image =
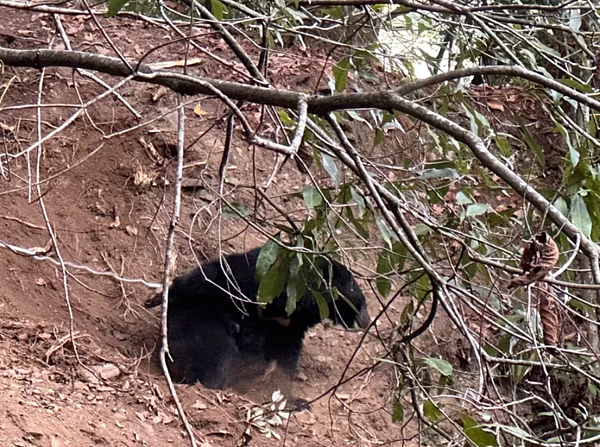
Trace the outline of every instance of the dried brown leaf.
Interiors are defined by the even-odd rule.
[[[194,109],[194,113],[199,116],[201,117],[206,115],[209,113],[203,109],[200,102],[195,107]]]
[[[538,250],[539,252],[537,266],[543,271],[547,273],[556,265],[559,259],[559,251],[557,246],[553,239],[546,233],[542,232],[536,236],[536,241],[539,246]]]
[[[554,268],[559,259],[559,251],[557,246],[553,239],[544,231],[535,236],[533,240],[526,245],[521,258],[520,265],[525,274],[514,277],[508,285],[508,289],[516,287],[529,285],[535,282],[543,280],[548,273]]]
[[[495,100],[488,100],[487,103],[488,107],[494,110],[497,110],[503,112],[505,111],[503,104]]]
[[[558,346],[559,326],[558,310],[557,307],[556,298],[550,286],[546,283],[540,283],[540,286],[538,290],[538,307],[543,329],[543,340],[546,345],[554,346]]]

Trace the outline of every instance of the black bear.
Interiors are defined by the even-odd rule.
[[[275,360],[282,369],[291,375],[295,373],[305,333],[308,329],[321,321],[321,313],[312,293],[308,291],[297,301],[295,310],[288,316],[286,310],[287,295],[284,291],[265,307],[256,304],[259,283],[256,277],[256,266],[261,247],[245,253],[229,255],[216,261],[206,263],[175,279],[169,289],[168,336],[172,361],[169,365],[173,378],[176,382],[191,383],[199,381],[209,388],[223,388],[227,385],[230,367],[233,359],[246,358],[262,358],[267,361]],[[323,268],[321,278],[313,289],[318,291],[325,300],[329,309],[329,316],[335,324],[342,324],[351,329],[355,324],[365,329],[370,323],[365,297],[349,270],[334,260],[330,265],[332,274],[330,279],[329,268]],[[161,295],[156,295],[146,303],[147,308],[160,305]],[[336,300],[328,284],[330,280],[339,295]]]

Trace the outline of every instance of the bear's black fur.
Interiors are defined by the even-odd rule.
[[[222,389],[227,385],[227,381],[233,360],[238,356],[236,341],[237,325],[228,316],[205,315],[201,313],[200,309],[195,309],[184,306],[173,306],[168,313],[168,336],[170,357],[174,360],[166,359],[172,378],[174,382],[192,384],[200,380],[207,388]]]
[[[285,311],[287,296],[284,292],[263,309],[256,304],[259,283],[256,279],[256,263],[261,249],[257,248],[246,253],[229,255],[216,261],[206,263],[175,279],[169,290],[168,333],[171,355],[174,361],[168,365],[175,381],[189,383],[199,381],[209,388],[223,388],[227,385],[230,366],[233,359],[255,358],[267,361],[276,360],[279,366],[291,375],[295,373],[306,330],[320,322],[321,318],[318,306],[310,291],[306,292],[297,303],[294,311],[289,317]],[[324,297],[329,308],[329,316],[335,324],[342,324],[351,329],[355,324],[365,329],[370,322],[364,295],[349,271],[337,262],[333,262],[331,284],[337,288],[341,296],[336,301],[330,290],[323,284],[316,288]],[[147,308],[161,304],[160,294],[146,302]],[[322,275],[325,282],[329,281],[329,269],[325,268]]]

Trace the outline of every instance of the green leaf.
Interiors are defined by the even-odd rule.
[[[311,292],[316,302],[319,309],[320,317],[322,320],[328,318],[329,316],[329,308],[327,302],[323,296],[322,294],[317,291],[313,290],[311,290]]]
[[[471,132],[477,135],[482,136],[484,135],[484,130],[489,129],[490,125],[486,117],[480,113],[476,110],[470,107],[463,103],[462,105],[464,109],[470,118],[470,122]]]
[[[592,227],[591,238],[596,242],[600,237],[600,194],[598,193],[600,190],[600,181],[590,181],[586,183],[588,183],[592,189],[589,194],[584,197],[585,202],[592,221]]]
[[[504,157],[508,157],[513,154],[512,153],[512,148],[510,144],[506,138],[497,137],[495,140],[497,146],[500,151],[500,152]]]
[[[436,423],[442,420],[445,417],[438,407],[429,399],[423,402],[423,413],[432,423]]]
[[[367,208],[366,209],[366,204],[364,199],[362,195],[353,187],[351,187],[351,195],[354,200],[357,204],[359,209],[359,218],[362,218]]]
[[[278,262],[273,265],[260,281],[257,296],[257,302],[262,303],[270,303],[282,293],[287,281],[289,273],[287,259],[282,262]]]
[[[595,384],[591,383],[593,382],[588,382],[588,389],[590,393],[594,398],[598,396],[598,389]]]
[[[556,80],[559,82],[571,88],[583,93],[593,93],[593,88],[589,85],[580,83],[574,79],[570,78],[563,78]]]
[[[278,112],[277,113],[284,126],[293,127],[295,124],[294,120],[290,117],[286,110],[280,109],[276,111]]]
[[[565,138],[565,141],[569,150],[569,155],[572,166],[574,169],[578,165],[580,158],[580,154],[578,150],[572,144],[569,132],[563,125],[555,120],[553,120],[557,131]]]
[[[579,193],[572,197],[570,211],[571,221],[583,234],[585,236],[589,238],[592,230],[592,223],[591,218],[584,200]]]
[[[212,13],[219,21],[223,20],[224,16],[224,15],[227,11],[223,3],[222,3],[218,0],[211,0],[211,7]]]
[[[323,167],[330,177],[335,187],[338,188],[341,182],[341,175],[332,157],[325,153],[321,154],[322,159],[322,163]]]
[[[393,269],[392,265],[389,258],[390,254],[382,250],[379,254],[378,259],[377,269],[377,273],[381,275],[386,275],[390,273]],[[384,298],[388,296],[391,291],[391,281],[387,278],[383,276],[378,276],[376,280],[376,285],[379,292]]]
[[[404,268],[404,267],[407,256],[407,248],[402,242],[398,241],[393,243],[392,249],[393,249],[395,255],[396,269],[401,272]]]
[[[537,47],[540,51],[548,53],[555,57],[559,58],[560,59],[562,57],[560,53],[556,50],[548,46],[537,39],[530,39],[529,42],[532,46]]]
[[[303,198],[306,205],[309,209],[313,209],[318,206],[322,203],[322,197],[318,188],[315,185],[311,184],[306,186],[303,190]]]
[[[374,147],[380,144],[384,140],[385,136],[383,129],[379,128],[376,129],[376,130],[374,142],[373,147]]]
[[[584,302],[576,299],[575,298],[571,298],[568,303],[569,306],[573,308],[581,311],[583,315],[588,316],[592,315],[593,313],[593,308]]]
[[[578,165],[580,158],[580,153],[573,146],[569,144],[569,152],[570,160],[574,168]]]
[[[501,425],[500,425],[506,432],[510,433],[520,439],[525,440],[529,439],[533,439],[530,433],[518,427],[513,426]],[[553,416],[552,412],[549,416]]]
[[[332,70],[334,76],[335,84],[335,92],[343,92],[346,88],[348,74],[351,66],[350,60],[347,56],[339,62]]]
[[[458,173],[455,169],[449,168],[445,168],[443,169],[430,169],[425,171],[420,175],[416,178],[423,180],[439,178],[446,178],[455,179],[460,177]]]
[[[127,4],[129,0],[108,0],[108,8],[107,17],[111,17],[115,15]]]
[[[558,197],[554,203],[554,205],[566,218],[568,215],[568,206],[566,202],[563,197]]]
[[[292,314],[296,308],[296,304],[304,294],[306,289],[306,285],[301,275],[302,261],[302,255],[298,254],[293,257],[290,263],[290,277],[286,287],[287,300],[286,303],[286,312],[288,316]]]
[[[498,445],[496,438],[493,434],[486,431],[472,418],[466,414],[461,416],[462,424],[463,422],[463,429],[465,434],[469,440],[479,447],[497,447]]]
[[[404,416],[404,410],[402,405],[400,401],[396,400],[398,401],[395,401],[393,406],[392,421],[394,423],[399,423],[403,422]]]
[[[330,16],[331,18],[338,19],[342,19],[346,17],[345,10],[340,6],[333,6],[335,7],[326,8],[322,10],[323,13]]]
[[[455,161],[451,161],[443,159],[441,159],[437,160],[429,161],[425,162],[424,167],[425,170],[439,170],[447,168],[452,168],[456,169],[457,168],[457,164]]]
[[[413,22],[411,17],[407,14],[405,15],[404,16],[405,26],[407,31],[412,31],[413,26]]]
[[[409,323],[413,316],[414,316],[414,312],[415,310],[413,301],[411,300],[404,308],[402,312],[399,320],[401,325],[404,326]]]
[[[365,81],[375,85],[379,85],[381,81],[380,81],[379,77],[372,72],[363,70],[360,73],[360,75]]]
[[[411,274],[412,283],[410,286],[410,288],[413,292],[420,303],[425,299],[431,289],[431,284],[428,276],[420,272],[416,271],[412,276]]]
[[[520,383],[531,370],[531,367],[527,365],[511,365],[510,371],[514,382],[518,384],[519,383]]]
[[[378,213],[375,216],[375,221],[378,228],[381,236],[388,246],[392,246],[392,239],[397,240],[396,236],[390,229],[387,224]]]
[[[524,136],[525,141],[527,145],[532,151],[536,157],[538,162],[542,168],[545,168],[545,156],[544,152],[538,144],[534,137],[533,137],[520,117],[517,117],[517,120],[519,123]]]
[[[252,214],[252,212],[242,205],[237,203],[231,203],[224,208],[222,212],[222,217],[228,219],[241,218],[246,217]]]
[[[263,246],[261,250],[257,259],[256,266],[256,277],[259,281],[263,278],[277,259],[279,252],[280,247],[277,243],[269,239]]]
[[[428,226],[422,223],[418,223],[413,229],[415,235],[419,236],[427,234],[431,232],[431,228]]]
[[[353,110],[349,110],[346,112],[353,120],[361,122],[371,129],[372,129],[372,127],[371,123],[364,118],[359,115],[359,113]]]
[[[467,207],[465,214],[468,217],[474,217],[478,216],[483,215],[490,212],[494,212],[493,208],[488,204],[483,204],[475,203],[477,204],[472,204]]]
[[[441,359],[427,357],[422,359],[423,363],[430,367],[434,369],[444,376],[448,377],[452,377],[453,369],[451,364],[446,361]]]
[[[456,197],[457,204],[464,205],[466,205],[473,204],[473,200],[469,197],[468,197],[464,192],[461,191],[457,192]]]
[[[359,234],[359,235],[365,239],[369,239],[369,233],[367,229],[362,225],[362,223],[357,220],[351,208],[347,206],[346,210],[346,214],[349,220],[353,225],[355,229]]]

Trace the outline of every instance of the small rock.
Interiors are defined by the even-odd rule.
[[[307,425],[314,425],[316,422],[316,418],[312,412],[308,411],[303,411],[298,413],[294,413],[295,416],[300,423]]]
[[[106,364],[102,365],[93,366],[92,368],[102,379],[107,380],[116,378],[120,375],[120,371],[118,367],[113,364]]]
[[[93,384],[98,384],[99,380],[94,376],[94,374],[89,371],[81,366],[80,365],[77,369],[77,373],[80,378],[85,382]]]

